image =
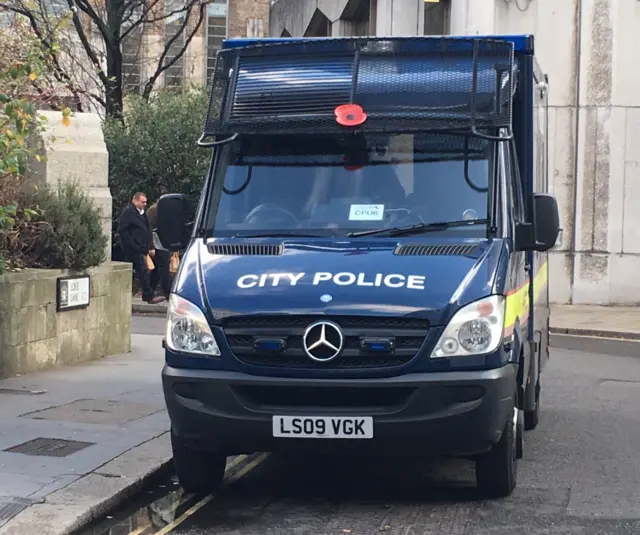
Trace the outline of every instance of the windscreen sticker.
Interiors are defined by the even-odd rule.
[[[313,273],[264,273],[260,275],[254,274],[247,274],[238,278],[236,283],[239,288],[245,289],[286,286],[297,286],[301,283],[316,286],[331,284],[339,286],[384,287],[397,289],[402,288],[421,290],[425,290],[425,276],[419,275],[386,274],[382,273],[371,274],[344,272],[335,273],[325,272],[317,272]]]
[[[384,217],[384,205],[377,204],[377,205],[354,204],[350,206],[349,221],[381,221]]]

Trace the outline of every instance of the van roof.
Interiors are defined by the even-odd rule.
[[[319,37],[299,38],[291,37],[289,38],[282,37],[278,38],[231,38],[223,40],[222,49],[229,49],[262,44],[276,44],[302,41],[319,40],[330,41],[353,40],[353,37]],[[521,34],[519,35],[487,35],[483,36],[479,35],[465,36],[442,36],[448,40],[453,39],[469,40],[467,39],[488,39],[500,41],[508,41],[514,43],[514,53],[526,55],[534,55],[534,36],[527,34]],[[395,41],[405,39],[415,41],[417,37],[401,37],[389,36],[388,38]],[[425,41],[433,41],[435,36],[423,36]],[[381,39],[380,36],[375,39]]]

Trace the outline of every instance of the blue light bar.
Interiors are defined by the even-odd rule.
[[[235,38],[223,40],[222,49],[230,49],[263,44],[282,44],[290,42],[304,42],[314,40],[334,41],[336,42],[356,39],[353,37],[321,37],[299,38],[292,37],[290,38]],[[514,43],[514,52],[517,54],[530,55],[534,54],[534,35],[521,34],[523,35],[488,35],[482,36],[478,35],[468,36],[444,36],[445,40],[467,39],[490,39],[498,41],[506,41]],[[373,39],[387,39],[397,41],[410,40],[415,41],[417,37],[390,37],[377,37]],[[419,38],[427,42],[441,39],[440,37],[427,36]]]

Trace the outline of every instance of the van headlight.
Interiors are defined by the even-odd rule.
[[[220,350],[209,325],[202,311],[190,301],[171,293],[168,306],[166,330],[166,343],[171,350],[180,352],[213,356],[221,356]]]
[[[430,358],[443,358],[476,355],[491,353],[497,349],[503,338],[505,303],[505,296],[494,295],[469,304],[458,311],[446,327],[432,353]]]

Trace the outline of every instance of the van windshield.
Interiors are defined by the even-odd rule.
[[[425,223],[476,220],[480,223],[470,226],[438,229],[439,232],[464,236],[485,236],[488,228],[483,220],[491,219],[491,192],[494,142],[467,135],[427,133],[385,134],[275,136],[244,136],[222,147],[215,171],[215,181],[224,180],[224,189],[215,200],[208,227],[212,235],[217,237],[271,235],[344,236],[351,233]]]

